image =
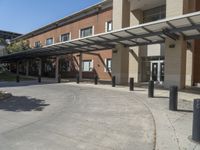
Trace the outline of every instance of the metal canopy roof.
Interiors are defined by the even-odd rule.
[[[200,39],[200,12],[195,12],[197,13],[193,13],[173,18],[161,20],[149,23],[143,24],[114,31],[110,32],[87,37],[83,38],[75,39],[70,41],[58,43],[53,45],[28,50],[21,52],[15,53],[0,57],[0,61],[3,62],[13,61],[21,59],[25,59],[39,57],[49,56],[62,55],[71,53],[84,52],[102,50],[114,48],[116,44],[121,44],[128,47],[133,46],[138,46],[154,44],[159,43],[164,43],[166,38],[170,38],[174,40],[178,40],[180,36],[184,36],[185,40]]]

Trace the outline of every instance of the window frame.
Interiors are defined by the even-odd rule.
[[[89,26],[89,27],[83,28],[82,27],[79,31],[79,38],[82,38],[94,35],[94,26]],[[90,29],[91,28],[92,33],[90,34],[92,35],[82,36],[82,31],[85,30]]]
[[[67,41],[70,41],[71,39],[71,32],[66,33],[62,34],[60,36],[60,42],[66,42],[66,41],[62,41],[62,36],[69,34],[67,35],[69,35],[69,39]]]
[[[51,38],[47,38],[45,42],[46,47],[47,46],[52,45],[54,44],[54,38],[52,36]],[[52,44],[49,44],[47,45],[47,40],[50,40],[48,39],[52,39]]]
[[[82,72],[92,72],[93,70],[93,60],[83,60],[82,63]],[[89,70],[84,70],[84,64],[85,62],[89,62]]]
[[[38,41],[34,42],[34,48],[40,48],[41,46],[41,41]],[[36,47],[36,43],[39,43],[38,47],[37,45]]]
[[[104,72],[106,72],[111,73],[112,71],[112,58],[105,58],[105,63]],[[111,61],[111,66],[109,68],[108,64],[108,61]]]
[[[163,5],[153,8],[145,10],[144,9],[143,18],[143,23],[146,23],[159,20],[167,18],[166,17],[166,5]],[[157,19],[152,19],[155,18]]]
[[[105,24],[105,32],[109,32],[113,31],[113,21],[111,19],[109,22],[108,20]],[[111,30],[109,30],[109,25],[111,22]]]

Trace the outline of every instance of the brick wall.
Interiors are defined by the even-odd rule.
[[[31,47],[34,47],[35,42],[40,41],[42,45],[46,45],[45,44],[46,39],[54,37],[54,43],[56,43],[60,42],[60,35],[67,33],[71,33],[71,39],[75,39],[79,38],[79,31],[80,29],[92,26],[94,27],[94,34],[102,33],[105,32],[105,23],[112,20],[112,8],[111,8],[104,11],[85,18],[71,23],[53,30],[47,32],[30,38],[28,39]],[[93,52],[90,54],[83,54],[83,60],[93,60],[93,71],[91,72],[83,72],[83,77],[86,78],[93,78],[95,74],[97,74],[101,80],[110,80],[111,78],[111,74],[105,71],[105,59],[108,58],[112,58],[112,50],[108,50]],[[78,70],[78,65],[74,66],[75,69],[64,74],[64,77],[75,77]],[[78,54],[74,54],[73,57],[77,60],[78,64],[79,58]],[[65,56],[66,60],[69,60],[70,56]],[[76,65],[76,62],[71,63]]]

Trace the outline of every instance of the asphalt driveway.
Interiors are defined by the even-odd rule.
[[[84,87],[65,84],[41,84],[39,85],[26,82],[18,84],[12,83],[12,85],[2,84],[0,90],[11,92],[14,96],[8,99],[0,101],[0,149],[5,150],[134,150],[150,150],[155,148],[155,126],[154,120],[150,111],[139,99],[135,98],[133,93],[127,93],[105,89],[99,89],[92,87]]]

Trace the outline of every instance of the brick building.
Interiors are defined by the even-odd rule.
[[[107,48],[89,51],[91,47],[83,47],[81,52],[74,49],[69,53],[62,56],[60,52],[56,55],[48,54],[50,56],[40,57],[39,66],[37,61],[31,60],[26,58],[22,64],[26,64],[23,72],[27,74],[38,75],[38,66],[43,76],[57,77],[58,74],[61,73],[62,78],[74,78],[78,74],[84,78],[93,78],[96,74],[102,80],[111,80],[111,76],[116,76],[116,80],[117,84],[127,84],[130,77],[134,77],[135,82],[145,82],[152,80],[167,87],[173,85],[177,85],[180,89],[186,86],[193,86],[200,82],[200,70],[198,67],[200,63],[200,54],[198,49],[200,45],[198,24],[194,24],[190,17],[187,21],[170,24],[168,19],[175,20],[180,17],[190,13],[198,12],[200,8],[200,2],[197,0],[142,0],[105,0],[91,7],[66,17],[34,31],[19,37],[14,40],[28,40],[31,47],[36,49],[41,47],[52,49],[56,48],[58,44],[64,44],[68,42],[68,45],[74,41],[84,42],[84,37],[91,37],[104,39],[102,36],[96,37],[94,36],[106,32],[111,33],[110,38],[123,39],[123,35],[117,35],[112,31],[119,31],[130,27],[140,28],[136,32],[131,34],[130,40],[137,45],[131,46],[121,42],[112,42],[115,44],[114,48]],[[149,23],[158,23],[163,20],[162,24],[167,24],[174,34],[163,35],[164,31],[161,35],[157,35],[150,29],[142,26],[144,25],[148,27]],[[142,37],[134,39],[137,34],[146,35],[141,32],[150,33],[160,39],[156,42],[152,42],[153,37]],[[192,25],[188,27],[188,29],[178,33],[182,25],[187,22]],[[104,37],[105,44],[111,40]],[[192,30],[195,26],[196,28]]]
[[[100,33],[112,31],[112,1],[106,1],[90,7],[77,13],[73,14],[62,19],[52,23],[37,30],[19,37],[14,40],[28,40],[31,48],[43,47],[44,46],[75,39]],[[98,51],[91,53],[83,53],[83,78],[92,78],[97,74],[101,80],[111,80],[111,68],[112,50],[106,49],[102,51]],[[60,67],[61,73],[63,78],[74,78],[78,72],[79,62],[79,54],[68,54],[70,55],[61,56],[60,63],[61,61]],[[42,75],[49,77],[55,77],[55,61],[56,61],[55,57],[50,57],[48,58],[42,58],[43,63]],[[35,61],[31,61],[32,65],[36,67],[30,67],[29,72],[30,75],[37,75],[37,66]],[[21,69],[21,73],[25,73],[25,70]]]

